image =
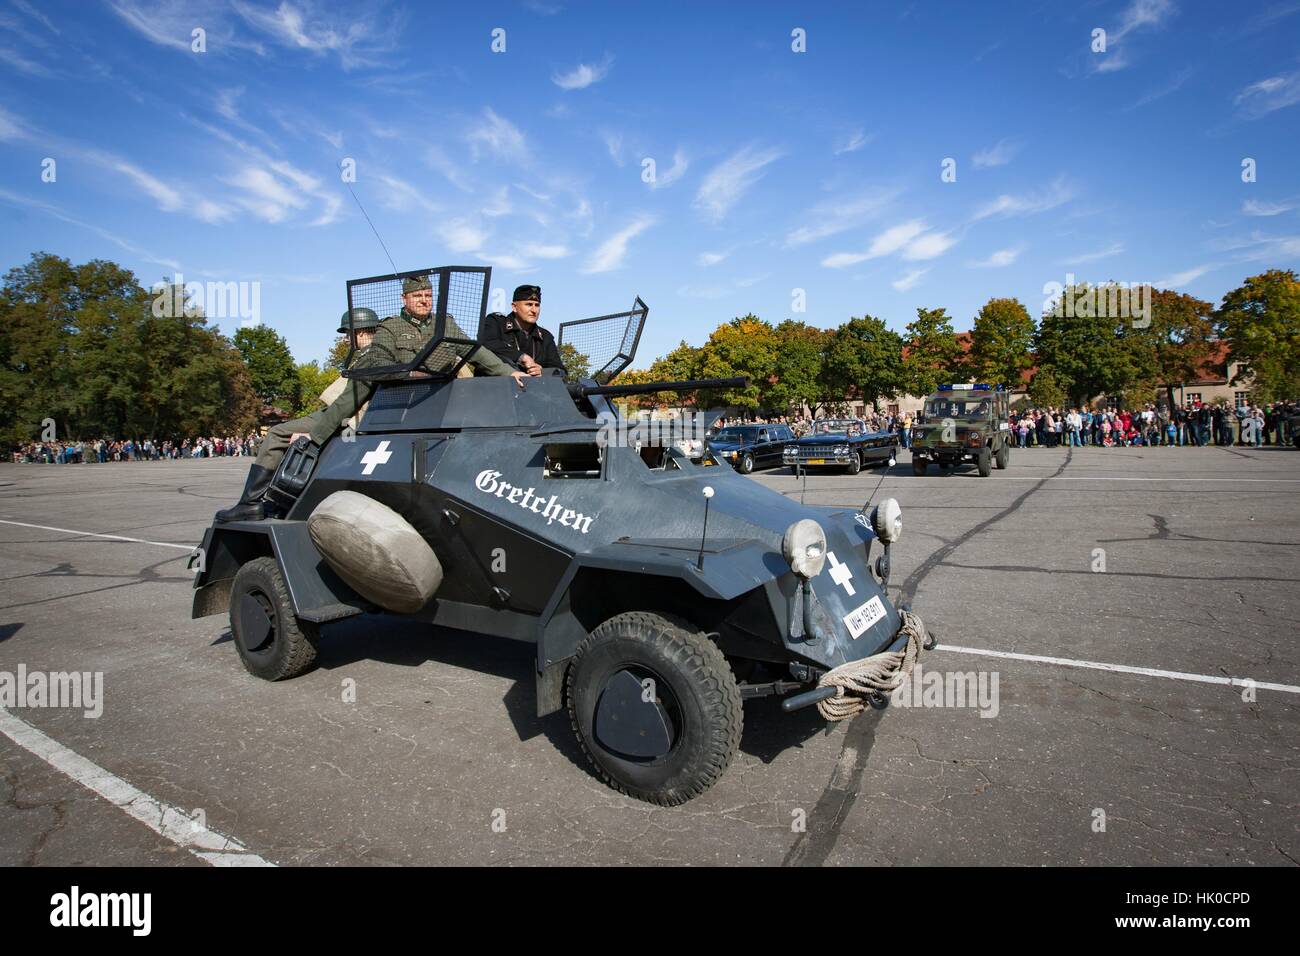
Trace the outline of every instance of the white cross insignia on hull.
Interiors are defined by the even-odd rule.
[[[851,582],[852,572],[848,566],[838,561],[833,553],[828,551],[826,556],[831,565],[830,577],[835,584],[843,586],[850,597],[855,596],[855,589]]]
[[[366,475],[372,474],[377,465],[385,464],[392,457],[392,452],[388,450],[390,442],[386,439],[375,449],[362,456],[361,463],[365,466],[361,474]]]

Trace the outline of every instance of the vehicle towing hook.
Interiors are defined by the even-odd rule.
[[[833,686],[825,686],[784,698],[781,705],[783,710],[788,713],[808,707],[836,696],[840,688]]]

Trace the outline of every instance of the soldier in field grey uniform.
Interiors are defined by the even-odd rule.
[[[382,321],[364,361],[354,362],[353,368],[378,367],[412,362],[435,331],[432,288],[427,277],[403,279],[403,306],[399,313]],[[316,420],[309,433],[313,442],[322,446],[370,397],[374,388],[370,382],[350,380],[342,395]],[[522,388],[527,375],[512,368],[486,348],[479,348],[468,361],[469,365],[489,375],[511,375]],[[451,350],[464,354],[470,346],[450,346],[436,348],[425,361],[422,369],[412,372],[411,377],[426,377],[448,371],[453,361]],[[447,337],[469,339],[449,314],[444,332]]]
[[[219,522],[260,519],[264,517],[264,500],[266,491],[288,447],[297,436],[310,433],[320,418],[326,414],[327,408],[312,414],[284,422],[271,428],[261,442],[257,457],[251,467],[240,502],[216,513],[215,520]],[[357,308],[350,311],[351,321],[349,328],[349,312],[343,313],[339,332],[345,334],[351,331],[355,350],[352,361],[352,368],[365,361],[380,322],[376,313],[369,308]],[[338,394],[346,387],[346,380],[340,378],[320,396],[330,407],[336,402]]]

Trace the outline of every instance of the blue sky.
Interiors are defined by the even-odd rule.
[[[390,271],[387,260],[340,178],[340,162],[356,160],[355,189],[401,269],[450,264],[492,264],[494,286],[543,285],[542,324],[627,308],[638,293],[651,305],[638,366],[685,339],[698,345],[719,322],[751,311],[773,322],[792,316],[826,328],[868,312],[901,330],[919,307],[945,307],[962,330],[989,296],[1017,296],[1038,316],[1046,284],[1067,278],[1159,283],[1216,302],[1244,277],[1270,267],[1300,268],[1300,1],[1225,4],[1167,0],[994,4],[568,3],[322,3],[294,0],[60,2],[0,0],[0,263],[11,268],[39,248],[80,261],[99,256],[127,264],[147,285],[179,270],[188,281],[260,281],[262,320],[284,334],[299,360],[324,357],[345,302],[344,280]],[[44,158],[57,161],[55,182],[41,181]],[[206,53],[192,51],[193,29],[206,31]],[[943,160],[955,159],[956,181],[941,181]],[[1241,181],[1244,158],[1254,159],[1256,182]],[[1106,30],[1106,52],[1092,52],[1096,28]],[[643,160],[654,159],[656,182],[644,182]],[[492,51],[495,29],[504,30],[505,52]]]

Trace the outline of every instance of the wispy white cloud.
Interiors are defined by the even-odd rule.
[[[471,126],[465,137],[476,160],[485,153],[494,157],[523,165],[529,161],[530,155],[525,136],[519,128],[487,107],[484,111],[481,121]]]
[[[56,27],[52,21],[30,3],[26,0],[11,0],[13,6],[27,15],[40,23],[51,32],[57,35],[61,35],[61,31]]]
[[[1243,202],[1242,211],[1245,215],[1261,217],[1270,217],[1285,213],[1297,208],[1297,203],[1293,199],[1281,202],[1270,202],[1251,199]]]
[[[1168,289],[1186,285],[1203,275],[1219,267],[1215,262],[1192,267],[1188,269],[1159,279],[1154,282],[1153,286],[1160,288]]]
[[[14,141],[28,138],[31,134],[22,121],[0,106],[0,141]]]
[[[904,260],[913,261],[922,261],[936,258],[944,253],[956,243],[956,238],[950,233],[928,232],[918,237],[904,246],[900,254]]]
[[[1023,144],[1019,141],[1012,139],[1003,139],[994,145],[976,152],[972,158],[972,165],[977,169],[1001,166],[1009,163],[1020,150]]]
[[[975,222],[990,217],[1007,217],[1040,213],[1060,206],[1074,198],[1075,190],[1064,177],[1058,177],[1046,189],[1034,193],[1019,195],[1004,194],[978,208],[972,218]]]
[[[1105,54],[1090,54],[1090,69],[1096,73],[1109,73],[1127,68],[1134,62],[1131,45],[1124,42],[1128,36],[1138,30],[1159,28],[1165,24],[1177,10],[1173,0],[1134,0],[1120,15],[1119,26],[1107,30],[1106,41],[1107,45]]]
[[[721,252],[716,252],[706,251],[700,253],[697,258],[697,263],[703,267],[710,267],[723,261],[729,257],[731,251]]]
[[[439,223],[437,231],[444,244],[450,252],[464,253],[477,251],[489,238],[489,233],[474,219],[467,217],[445,220]]]
[[[1011,265],[1018,259],[1024,248],[1023,246],[1017,246],[995,251],[987,259],[971,262],[971,266],[977,268],[999,268]]]
[[[58,206],[32,199],[0,188],[0,199],[9,203],[38,210],[59,220],[88,230],[147,262],[165,267],[173,271],[181,271],[182,265],[175,260],[158,256],[128,240],[99,226],[88,223],[64,213]]]
[[[422,158],[425,164],[440,174],[449,182],[458,189],[464,192],[472,192],[474,188],[472,183],[466,172],[452,160],[446,154],[441,148],[435,145],[430,145],[422,152]]]
[[[51,74],[51,70],[42,64],[30,59],[12,47],[0,46],[0,61],[24,73],[35,76],[47,76]]]
[[[870,190],[856,195],[840,195],[816,204],[803,215],[805,223],[787,234],[785,241],[786,247],[796,247],[856,228],[878,217],[898,194],[892,190]]]
[[[235,200],[239,205],[255,216],[269,223],[280,223],[289,215],[290,211],[303,208],[306,204],[302,195],[287,186],[266,169],[249,165],[241,169],[235,175],[225,178],[225,182],[241,191],[242,195]]]
[[[205,44],[211,56],[234,50],[250,50],[260,55],[265,55],[265,47],[259,42],[245,38],[236,32],[225,13],[197,0],[111,0],[109,7],[122,21],[151,42],[187,54],[192,54],[193,30],[201,27],[205,32]],[[294,8],[286,1],[281,7]]]
[[[909,290],[918,284],[921,279],[929,270],[924,269],[911,270],[903,276],[891,283],[892,287],[897,291],[901,292]]]
[[[618,269],[625,259],[630,241],[655,224],[656,220],[648,216],[642,216],[637,218],[603,242],[594,252],[580,271],[584,274],[604,273]]]
[[[381,202],[386,208],[400,212],[408,212],[415,208],[423,209],[426,213],[437,213],[441,211],[441,207],[427,198],[425,193],[403,179],[384,173],[379,173],[375,177],[384,188],[381,192]]]
[[[841,155],[857,151],[869,143],[874,137],[869,135],[862,129],[855,129],[840,139],[834,144],[833,155]]]
[[[761,149],[750,143],[713,168],[705,177],[696,194],[694,205],[709,221],[720,222],[730,210],[761,177],[766,166],[780,158],[784,152],[775,148]]]
[[[364,12],[301,0],[297,3],[283,0],[273,9],[261,7],[241,0],[233,0],[232,7],[246,23],[280,46],[321,56],[334,55],[345,70],[361,67],[382,65],[385,56],[396,48],[406,20],[405,14],[399,9],[372,8]]]
[[[1176,74],[1165,84],[1149,91],[1132,104],[1122,111],[1127,112],[1135,110],[1170,95],[1180,89],[1195,72],[1191,67],[1185,67]]]
[[[837,253],[823,259],[821,265],[832,268],[840,268],[897,253],[905,249],[919,238],[926,234],[927,227],[922,220],[914,219],[891,227],[878,234],[865,251],[858,253]]]
[[[1286,74],[1281,74],[1258,81],[1244,88],[1237,96],[1234,101],[1240,115],[1253,119],[1300,102],[1300,70]]]
[[[655,181],[649,184],[654,190],[670,186],[680,179],[689,166],[689,162],[683,150],[678,148],[674,153],[672,166],[663,171],[656,170],[656,176]]]
[[[1121,253],[1126,249],[1123,241],[1115,241],[1105,248],[1081,254],[1062,260],[1063,264],[1070,265],[1079,265],[1113,256]]]
[[[624,138],[622,133],[605,130],[600,134],[609,155],[614,164],[621,168],[625,165],[623,153],[623,144]]]
[[[583,89],[603,80],[608,73],[613,63],[613,57],[607,54],[599,63],[591,64],[581,63],[573,69],[565,73],[557,73],[552,75],[552,82],[562,89],[567,91]]]
[[[551,260],[566,258],[571,254],[569,249],[563,244],[551,244],[531,242],[520,245],[520,251],[525,257],[538,259]]]

